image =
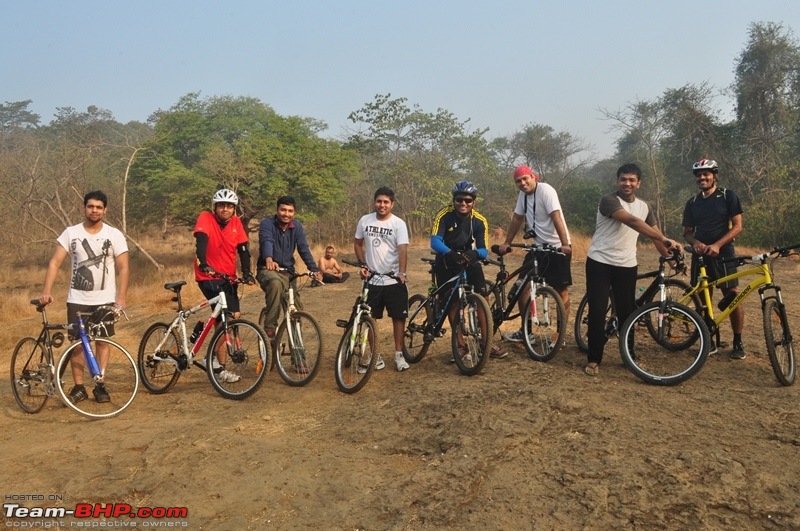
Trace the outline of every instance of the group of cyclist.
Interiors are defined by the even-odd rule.
[[[236,259],[238,254],[243,278],[252,285],[258,282],[265,294],[267,336],[273,338],[297,252],[316,282],[346,279],[333,256],[335,249],[329,245],[324,258],[315,264],[302,224],[295,219],[295,200],[290,196],[279,197],[275,216],[262,220],[259,226],[259,250],[256,277],[252,273],[248,234],[236,212],[239,200],[234,190],[220,189],[212,197],[212,210],[201,212],[195,225],[195,279],[204,296],[210,299],[224,290],[230,311],[238,318],[240,307],[237,291],[219,276],[237,277]],[[641,184],[642,170],[630,162],[617,169],[616,191],[601,197],[596,215],[596,227],[586,258],[589,351],[584,373],[597,376],[607,338],[604,333],[606,307],[612,294],[618,317],[622,323],[634,309],[637,268],[636,245],[639,234],[651,238],[660,254],[667,256],[674,243],[657,227],[651,207],[635,195]],[[76,323],[78,314],[111,303],[125,308],[129,277],[128,248],[122,233],[104,222],[109,200],[102,191],[91,191],[84,198],[84,221],[68,228],[58,237],[56,249],[49,263],[39,301],[44,306],[54,301],[51,292],[57,273],[67,254],[71,259],[71,279],[67,299],[68,321]],[[407,264],[409,238],[405,221],[392,213],[396,201],[394,191],[383,186],[374,192],[374,210],[359,219],[352,243],[357,259],[368,267],[358,271],[361,279],[369,278],[369,269],[395,276],[372,276],[368,302],[377,320],[386,311],[392,322],[395,364],[398,372],[410,368],[403,356],[403,336],[408,313]],[[550,244],[562,252],[540,261],[542,277],[560,294],[569,316],[572,253],[570,236],[556,190],[525,165],[515,168],[513,179],[519,191],[504,242],[496,249],[500,255],[510,252],[510,245],[522,226],[541,244]],[[742,207],[735,192],[718,186],[718,163],[704,158],[692,166],[700,192],[686,202],[683,214],[684,237],[697,254],[703,254],[712,280],[736,271],[724,259],[734,256],[733,241],[742,231]],[[460,181],[452,188],[452,202],[435,214],[429,243],[436,256],[433,272],[441,284],[466,267],[469,284],[482,288],[486,285],[480,261],[488,256],[489,222],[475,209],[479,189],[470,181]],[[70,363],[76,385],[68,394],[73,403],[89,398],[83,383],[83,358],[77,354]],[[745,358],[742,340],[743,313],[740,307],[730,315],[734,336],[731,359]],[[239,376],[225,370],[224,354],[220,352],[213,368],[217,378],[232,382]],[[92,391],[97,402],[109,401],[109,392],[101,383]],[[522,329],[502,335],[508,342],[524,341]],[[721,288],[727,297],[736,296],[736,281]],[[494,346],[489,356],[504,358],[508,350]],[[97,354],[102,371],[105,361],[102,351]],[[520,310],[528,304],[526,295],[520,298]],[[530,252],[523,263],[532,264],[534,256]],[[379,355],[375,369],[386,367]],[[693,259],[692,278],[698,273]]]

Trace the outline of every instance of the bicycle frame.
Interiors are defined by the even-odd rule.
[[[429,333],[434,337],[439,337],[442,328],[452,306],[456,300],[460,300],[464,294],[472,291],[472,287],[467,283],[466,268],[463,268],[457,275],[449,279],[435,290],[428,295],[425,304],[421,304],[412,315],[408,316],[411,322],[419,313],[425,309],[429,302],[432,308],[437,308],[439,314],[434,316],[434,322],[429,325]],[[440,293],[441,295],[445,289],[450,290],[444,305],[434,305],[435,301],[439,299]]]

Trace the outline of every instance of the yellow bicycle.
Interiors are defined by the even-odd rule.
[[[620,352],[624,361],[634,374],[650,384],[673,385],[682,382],[698,372],[707,358],[712,345],[711,334],[716,335],[720,324],[755,290],[760,295],[766,347],[775,376],[782,385],[793,385],[796,374],[796,363],[792,338],[780,286],[774,283],[772,264],[776,258],[789,256],[800,244],[780,248],[751,257],[739,256],[725,260],[738,266],[751,266],[715,280],[709,280],[703,256],[697,255],[699,273],[697,282],[677,301],[671,301],[665,295],[662,273],[659,299],[638,309],[629,317],[620,330]],[[741,286],[738,294],[715,312],[711,297],[712,289],[732,280],[752,277],[748,284]],[[636,327],[650,323],[657,334],[635,334]],[[688,245],[685,250],[690,253],[694,250]],[[662,261],[660,269],[665,267]]]

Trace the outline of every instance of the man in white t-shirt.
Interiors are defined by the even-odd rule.
[[[66,228],[57,239],[58,246],[49,262],[39,302],[44,306],[53,302],[51,291],[59,269],[65,258],[69,255],[71,259],[71,275],[70,286],[67,296],[67,315],[69,323],[77,323],[79,312],[92,312],[100,306],[114,304],[122,308],[126,305],[129,274],[129,259],[127,243],[123,234],[117,229],[105,224],[103,220],[107,212],[108,197],[100,190],[87,193],[84,198],[84,219],[82,223]],[[68,394],[74,404],[89,397],[83,384],[85,362],[82,349],[78,347],[70,360],[70,364],[75,384]],[[109,350],[107,344],[99,343],[95,354],[102,374],[108,363]],[[96,384],[93,394],[98,403],[109,402],[111,398],[103,382]],[[109,336],[114,336],[114,329],[112,325],[106,327]],[[78,332],[73,330],[69,334],[71,339],[78,339]]]
[[[669,255],[668,248],[674,245],[656,226],[656,219],[648,204],[634,195],[641,185],[642,171],[637,165],[628,162],[617,170],[617,192],[602,196],[596,216],[596,228],[587,255],[586,268],[588,311],[588,362],[583,371],[592,376],[598,375],[605,344],[607,340],[604,332],[606,311],[609,303],[609,294],[613,293],[618,322],[622,324],[635,309],[635,293],[638,268],[636,250],[639,233],[650,238],[663,257]]]
[[[526,233],[532,233],[537,244],[548,244],[561,249],[563,255],[539,252],[526,254],[524,264],[532,264],[535,255],[541,273],[548,285],[552,286],[559,294],[564,304],[567,317],[570,310],[569,287],[572,283],[571,270],[571,241],[557,192],[551,185],[539,181],[539,176],[534,173],[530,167],[523,165],[516,168],[514,175],[515,184],[519,191],[514,211],[506,235],[505,244],[500,246],[500,254],[505,254],[511,250],[510,244],[523,224],[527,227]],[[504,339],[516,342],[524,341],[523,331],[521,325],[518,331],[503,334]],[[524,314],[524,308],[528,305],[530,287],[526,283],[524,295],[519,298],[520,313]]]
[[[409,366],[402,354],[405,323],[408,313],[408,292],[406,284],[407,276],[406,270],[409,239],[406,225],[404,221],[391,213],[396,201],[394,193],[389,187],[381,187],[374,194],[374,212],[364,216],[358,222],[354,239],[354,250],[358,260],[379,273],[394,273],[399,280],[386,276],[376,276],[372,278],[368,301],[374,318],[382,319],[384,307],[392,320],[395,349],[395,363],[398,371],[408,370]],[[379,370],[386,366],[380,354],[374,367]],[[367,270],[363,269],[359,273],[362,279],[367,277]]]

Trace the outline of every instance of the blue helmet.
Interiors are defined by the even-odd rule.
[[[460,195],[469,195],[474,198],[477,196],[478,191],[476,186],[472,183],[468,181],[461,181],[456,183],[452,191],[453,197]]]

